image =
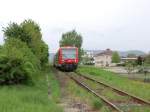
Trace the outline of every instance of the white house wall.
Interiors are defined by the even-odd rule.
[[[95,59],[95,66],[99,66],[102,67],[105,66],[103,67],[107,66],[111,66],[112,62],[111,64],[112,60],[112,56],[108,55],[99,55],[101,56],[96,56]]]

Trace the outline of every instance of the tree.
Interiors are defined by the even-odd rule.
[[[8,24],[8,27],[4,28],[3,27],[4,37],[5,42],[6,41],[10,39],[11,38],[16,38],[21,40],[22,41],[27,43],[28,44],[32,43],[31,42],[31,38],[29,34],[21,27],[23,26],[18,25],[18,24],[13,22],[13,23]]]
[[[140,56],[138,56],[137,61],[137,65],[142,65],[143,63],[143,58]]]
[[[26,33],[29,34],[31,38],[31,44],[30,42],[29,46],[32,50],[33,52],[37,57],[40,61],[41,66],[44,66],[47,62],[48,64],[48,45],[46,44],[45,43],[42,39],[42,36],[40,26],[32,20],[28,19],[30,20],[25,20],[25,21],[21,23],[22,28],[26,31],[24,32],[28,32]]]
[[[40,52],[39,56],[41,56],[39,58],[42,66],[45,67],[45,64],[49,63],[48,62],[49,53],[48,52],[48,45],[46,45],[44,41],[41,41],[39,44],[40,48]]]
[[[83,42],[82,38],[83,37],[79,34],[74,30],[71,31],[66,33],[62,35],[62,39],[60,41],[60,46],[75,46],[79,48],[81,48],[82,44],[82,40]]]
[[[114,53],[113,51],[112,58],[112,63],[119,63],[120,61],[120,57],[117,51],[115,51]]]
[[[83,43],[82,36],[79,34],[74,30],[73,30],[71,31],[70,31],[62,35],[62,38],[59,43],[60,43],[60,47],[65,46],[74,46],[78,48],[79,50],[79,58],[81,61],[81,56],[83,53],[83,49],[81,48],[82,46],[82,41]]]
[[[29,19],[24,21],[20,24],[14,23],[9,24],[8,27],[4,28],[3,29],[4,34],[5,38],[5,42],[6,41],[12,38],[20,39],[22,41],[26,43],[31,50],[40,61],[41,66],[42,66],[48,62],[48,47],[42,39],[42,35],[41,30],[39,25],[32,20]]]
[[[126,56],[129,58],[135,58],[137,56],[135,54],[131,53],[130,53]]]

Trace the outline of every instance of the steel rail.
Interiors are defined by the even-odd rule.
[[[68,76],[73,80],[80,86],[81,86],[85,89],[92,93],[93,94],[97,97],[100,98],[104,103],[105,101],[105,105],[106,104],[115,110],[119,112],[125,112],[120,109],[115,105],[109,101],[104,97],[100,95],[86,85],[79,81],[73,77],[69,75],[66,76]]]
[[[132,98],[139,103],[146,104],[150,106],[150,102],[146,101],[143,99],[136,96],[130,94],[124,91],[120,90],[117,88],[111,86],[103,82],[95,80],[96,79],[91,78],[81,74],[82,73],[74,72],[77,74],[85,78],[86,79],[90,80],[97,83],[109,88],[110,88],[116,92],[130,97]]]

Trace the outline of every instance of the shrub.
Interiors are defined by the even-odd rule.
[[[40,27],[37,23],[32,20],[29,19],[24,21],[20,24],[14,23],[10,23],[8,26],[8,27],[3,28],[4,35],[5,37],[5,41],[6,41],[13,38],[18,39],[26,43],[27,45],[31,50],[35,56],[39,59],[41,67],[47,63],[48,63],[48,47],[42,39],[42,35]]]
[[[36,57],[28,47],[25,43],[18,39],[13,38],[8,40],[7,40],[0,50],[0,83],[3,84],[11,84],[24,82],[28,81],[34,77],[40,66],[40,62],[39,61]]]

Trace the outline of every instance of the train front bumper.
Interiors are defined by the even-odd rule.
[[[62,69],[66,71],[72,71],[76,69],[77,69],[77,64],[62,64]]]

